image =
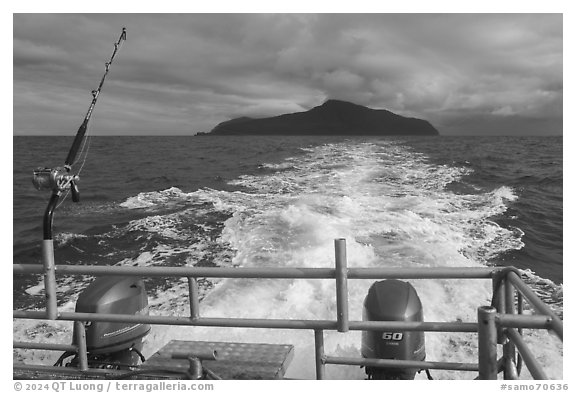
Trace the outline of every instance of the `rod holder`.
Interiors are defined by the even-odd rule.
[[[346,243],[346,239],[335,239],[334,243],[335,245],[335,267],[336,289],[337,322],[337,330],[340,332],[348,332],[349,328],[348,311],[348,292],[347,281],[348,271],[347,266]]]
[[[44,283],[45,289],[46,311],[46,315],[47,319],[54,320],[58,317],[57,301],[56,288],[55,267],[54,252],[53,239],[43,240],[42,245],[42,258],[44,266]]]

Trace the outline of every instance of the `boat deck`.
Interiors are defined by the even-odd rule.
[[[247,379],[251,380],[264,379],[282,379],[294,355],[294,346],[288,345],[217,342],[191,341],[172,340],[142,364],[141,370],[151,370],[147,374],[157,376],[162,379],[167,373],[154,371],[159,368],[166,368],[185,374],[189,368],[189,361],[185,359],[174,359],[172,355],[202,353],[210,351],[217,351],[218,360],[204,360],[202,364],[204,368],[210,371],[222,379],[230,380]],[[167,376],[172,377],[173,372]]]
[[[189,355],[217,351],[217,360],[206,360],[202,361],[203,368],[220,378],[226,380],[263,380],[282,379],[294,355],[294,347],[290,345],[251,343],[217,342],[195,341],[172,340],[143,363],[135,373],[127,375],[115,370],[91,369],[79,375],[77,368],[55,367],[44,367],[34,370],[19,370],[14,367],[14,379],[120,379],[143,379],[147,380],[176,379],[187,379],[187,373],[190,368],[190,361],[185,358],[174,358],[174,355]]]

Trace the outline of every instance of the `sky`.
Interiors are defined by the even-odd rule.
[[[398,114],[428,120],[444,135],[562,135],[563,117],[563,17],[561,13],[493,14],[393,14],[387,13],[283,14],[32,14],[14,13],[13,19],[13,135],[74,135],[85,115],[92,98],[91,91],[96,90],[123,26],[127,28],[127,38],[111,67],[91,121],[91,134],[96,135],[187,135],[209,131],[219,123],[239,116],[264,117],[309,110],[329,99],[345,100],[376,109],[386,109]]]

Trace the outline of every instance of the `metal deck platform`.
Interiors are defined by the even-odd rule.
[[[246,379],[250,380],[265,379],[282,379],[294,355],[294,347],[289,345],[219,342],[189,341],[173,340],[144,362],[140,368],[144,372],[148,368],[147,377],[155,376],[159,378],[174,377],[175,373],[167,374],[153,370],[160,368],[173,370],[177,372],[185,373],[189,368],[189,361],[185,359],[172,359],[173,354],[186,354],[201,353],[215,350],[218,354],[218,360],[205,360],[201,363],[204,367],[222,379],[230,380],[235,379]]]
[[[91,369],[82,372],[72,367],[43,367],[21,369],[15,364],[13,372],[13,379],[141,379],[145,380],[164,379],[185,379],[190,366],[189,359],[172,359],[175,354],[190,354],[217,351],[219,359],[202,361],[203,367],[222,379],[229,380],[261,380],[282,379],[294,355],[294,347],[290,345],[281,345],[271,344],[189,341],[173,340],[153,355],[140,366],[136,372],[100,369]]]

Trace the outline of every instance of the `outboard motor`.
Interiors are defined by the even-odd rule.
[[[150,324],[94,321],[86,323],[86,341],[89,367],[119,369],[129,369],[145,359],[141,354],[142,346],[142,338],[150,332]],[[143,281],[133,277],[100,277],[90,284],[79,296],[76,305],[75,311],[81,313],[131,314],[138,315],[148,315],[148,301]],[[60,358],[56,365],[62,365],[63,360],[75,353],[66,352]],[[76,355],[68,365],[75,366],[79,363]],[[72,343],[76,345],[76,324]]]
[[[370,288],[364,302],[363,315],[363,321],[395,321],[418,322],[423,320],[422,304],[414,287],[408,282],[390,279],[374,283]],[[399,331],[362,331],[361,355],[366,358],[389,359],[421,361],[425,360],[425,347],[424,332],[414,331],[403,332]],[[394,379],[403,380],[414,379],[415,373],[420,370],[413,368],[395,368],[365,367],[369,379]]]

